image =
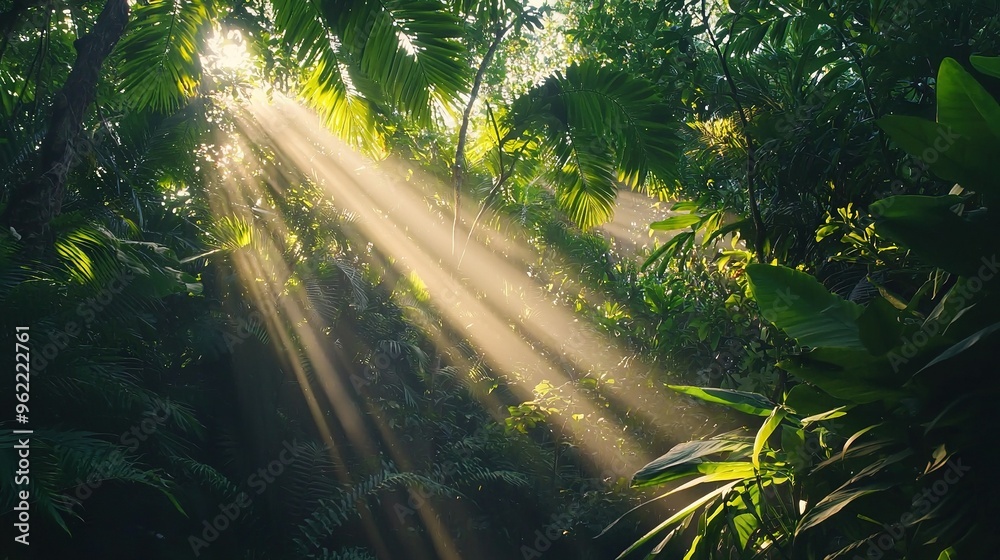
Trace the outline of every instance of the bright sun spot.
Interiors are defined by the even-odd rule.
[[[202,57],[203,63],[209,70],[224,72],[249,73],[252,68],[252,60],[242,33],[238,30],[231,30],[227,31],[217,30],[207,41],[207,54]]]

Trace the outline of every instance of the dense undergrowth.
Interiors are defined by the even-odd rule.
[[[54,1],[1,1],[0,329],[13,350],[22,326],[30,326],[30,400],[5,376],[0,458],[0,521],[12,528],[29,492],[32,557],[179,558],[612,558],[619,554],[718,559],[989,558],[998,542],[992,529],[996,381],[997,161],[1000,131],[1000,8],[996,1],[560,1],[540,8],[516,2]],[[365,238],[363,223],[314,167],[290,165],[290,150],[253,134],[255,104],[295,95],[345,141],[373,159],[372,167],[420,194],[427,226],[448,228],[461,207],[452,235],[510,262],[531,281],[502,295],[569,308],[580,331],[555,347],[531,340],[549,370],[506,369],[457,324],[420,276],[398,265],[397,250]],[[596,226],[608,221],[624,188],[673,209],[639,256],[620,252]],[[30,478],[17,474],[13,410],[20,403],[32,429]],[[489,302],[455,260],[450,280]],[[0,555],[20,559],[26,549],[5,534]],[[502,326],[522,336],[532,319],[527,311]],[[246,46],[249,62],[225,58]]]

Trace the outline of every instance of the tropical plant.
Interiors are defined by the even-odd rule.
[[[623,71],[591,61],[570,65],[513,102],[502,134],[497,134],[497,157],[516,161],[530,144],[539,144],[544,162],[551,167],[550,183],[554,185],[557,204],[576,224],[585,229],[609,221],[618,187],[655,190],[656,185],[671,179],[678,148],[678,140],[673,131],[669,111],[652,85]]]
[[[1000,105],[955,60],[945,59],[937,79],[938,121],[886,116],[881,123],[893,139],[916,157],[924,157],[935,173],[973,191],[968,196],[892,196],[871,205],[876,235],[905,247],[913,258],[941,270],[926,279],[936,295],[923,299],[926,289],[909,301],[877,296],[864,307],[831,293],[807,273],[779,266],[759,264],[747,266],[748,289],[764,318],[796,342],[801,351],[779,363],[797,381],[778,404],[759,394],[677,386],[672,389],[764,419],[755,434],[728,434],[682,444],[636,473],[632,483],[639,487],[686,479],[686,483],[666,494],[708,483],[726,482],[679,511],[624,552],[624,557],[657,537],[654,555],[695,519],[699,520],[687,558],[833,558],[853,556],[915,558],[979,557],[989,553],[988,505],[993,497],[982,477],[995,454],[970,431],[997,429],[989,412],[998,390],[990,375],[991,338],[996,331],[997,221],[990,219],[997,182],[986,174],[990,153],[998,143]],[[995,77],[997,59],[973,58],[974,66]],[[957,150],[941,142],[942,132],[949,132]]]

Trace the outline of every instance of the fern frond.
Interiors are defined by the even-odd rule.
[[[239,491],[239,487],[212,466],[193,459],[189,457],[180,456],[171,458],[171,463],[178,467],[180,471],[189,477],[201,483],[215,491],[218,495],[224,498],[231,498],[237,495]]]
[[[308,557],[317,560],[377,560],[376,556],[364,548],[356,547],[350,548],[342,548],[336,551],[331,551],[325,548],[314,554]]]
[[[304,554],[321,546],[322,542],[343,525],[358,514],[358,508],[362,506],[367,498],[372,497],[376,499],[379,492],[391,488],[420,487],[432,494],[453,496],[462,495],[458,491],[427,476],[411,472],[398,473],[392,464],[385,464],[382,470],[342,491],[337,498],[329,500],[319,500],[317,507],[310,516],[300,525],[299,530],[302,536],[296,538],[295,542]]]

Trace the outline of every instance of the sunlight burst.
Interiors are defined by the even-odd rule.
[[[242,33],[238,30],[217,30],[207,41],[207,53],[202,56],[202,62],[205,68],[211,73],[226,73],[249,74],[253,71],[253,61]]]

